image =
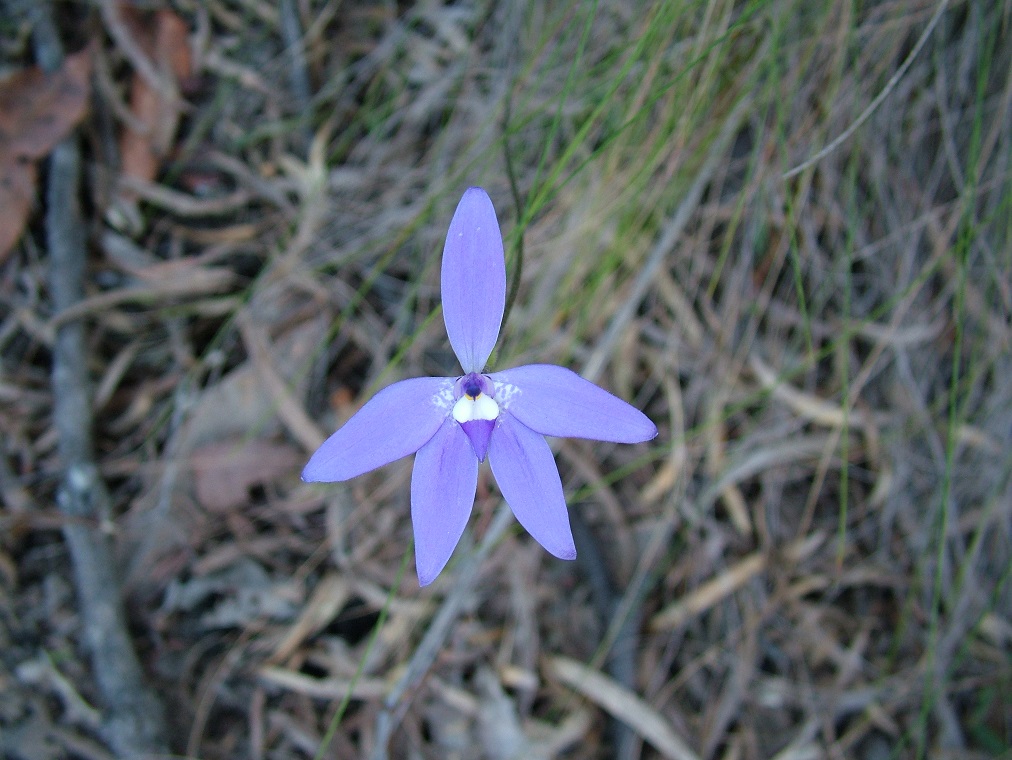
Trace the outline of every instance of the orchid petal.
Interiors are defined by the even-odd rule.
[[[318,448],[302,471],[302,480],[309,482],[330,482],[347,480],[416,452],[431,439],[451,411],[453,381],[446,378],[423,377],[400,381],[380,391]]]
[[[544,438],[506,413],[502,413],[499,418],[489,449],[489,461],[500,490],[519,522],[548,552],[561,559],[576,559],[576,550],[572,534],[562,485],[552,452]]]
[[[478,468],[478,463],[466,434],[454,420],[447,418],[429,442],[420,448],[415,458],[411,483],[411,512],[415,542],[416,568],[420,585],[425,586],[432,582],[446,565],[467,523],[475,498]]]
[[[649,440],[657,436],[657,428],[644,414],[629,404],[566,368],[553,365],[533,364],[491,374],[499,406],[532,430],[543,435],[580,438],[623,443],[636,443]]]
[[[473,451],[479,462],[483,462],[486,458],[491,436],[495,426],[495,420],[478,419],[460,423],[461,427],[469,439],[472,446]]]
[[[496,343],[505,308],[506,288],[505,260],[501,233],[491,199],[482,188],[472,187],[465,192],[450,223],[443,252],[441,275],[441,293],[445,326],[452,347],[466,374],[482,370]]]

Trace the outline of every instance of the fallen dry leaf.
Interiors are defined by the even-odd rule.
[[[247,440],[235,439],[205,445],[194,451],[191,458],[194,474],[196,496],[201,505],[210,511],[223,511],[248,503],[250,488],[290,473],[301,463],[301,455],[291,446],[262,439]]]
[[[22,233],[34,198],[36,175],[34,161],[48,154],[83,118],[88,104],[91,67],[91,51],[87,48],[78,53],[67,57],[62,68],[48,74],[38,67],[28,68],[14,74],[0,82],[0,261],[4,260]]]
[[[15,159],[9,162],[0,157],[0,213],[0,262],[2,262],[21,235],[30,211],[34,195],[36,179],[36,171],[34,163],[25,159]]]
[[[0,83],[0,154],[21,158],[37,159],[47,154],[83,117],[88,101],[91,66],[90,49],[86,48],[78,53],[67,57],[61,69],[48,74],[36,66],[16,73]]]
[[[121,175],[149,182],[155,179],[164,160],[172,146],[180,119],[182,102],[178,95],[179,85],[192,76],[192,59],[186,22],[169,9],[160,9],[149,18],[136,8],[124,6],[119,10],[125,24],[132,32],[140,48],[149,58],[164,81],[170,84],[175,95],[157,90],[140,73],[135,72],[131,81],[130,108],[134,118],[133,124],[125,124],[120,140]],[[121,186],[118,191],[118,208],[134,226],[140,223],[135,207],[137,201],[136,192]]]
[[[663,715],[638,695],[600,672],[578,661],[562,656],[556,656],[549,659],[549,664],[556,677],[567,686],[575,690],[630,727],[664,756],[673,760],[700,760],[698,756]]]
[[[261,436],[273,435],[283,429],[274,397],[260,370],[252,360],[247,360],[227,373],[219,382],[203,390],[191,412],[181,435],[181,451],[193,451],[202,446],[232,437],[248,437],[255,426]],[[304,393],[308,380],[298,369],[305,365],[326,335],[328,324],[326,313],[299,325],[272,340],[273,361],[298,397]]]

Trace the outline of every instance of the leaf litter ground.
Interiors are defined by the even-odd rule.
[[[0,746],[8,757],[110,757],[105,705],[88,656],[56,492],[62,473],[50,372],[56,330],[83,322],[97,469],[110,492],[110,511],[83,525],[111,539],[134,648],[169,717],[171,751],[193,758],[506,757],[997,757],[1012,743],[1011,390],[1010,102],[1009,9],[994,4],[909,2],[861,7],[787,2],[678,4],[431,4],[183,2],[144,12],[108,0],[58,17],[64,47],[94,55],[89,111],[76,132],[87,165],[81,189],[88,254],[83,300],[59,314],[50,306],[44,189],[0,272],[0,412],[4,433],[0,559]],[[571,367],[647,412],[662,431],[654,444],[624,447],[560,440],[556,445],[580,556],[574,564],[554,560],[499,514],[501,498],[484,470],[470,530],[439,581],[422,591],[410,575],[409,459],[344,485],[308,486],[297,479],[307,455],[377,389],[404,377],[456,372],[439,314],[438,255],[454,203],[469,183],[486,186],[500,210],[510,272],[523,255],[523,277],[494,367],[546,360]],[[29,20],[2,47],[8,72],[34,65]],[[783,177],[860,121],[852,136],[796,177]],[[39,119],[40,104],[3,117]]]

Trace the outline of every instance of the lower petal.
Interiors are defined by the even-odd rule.
[[[425,586],[431,583],[446,565],[466,525],[474,502],[479,464],[466,434],[452,418],[448,418],[427,444],[421,447],[415,457],[411,483],[411,513],[415,541],[416,567],[420,585]]]
[[[552,452],[543,436],[533,431],[507,413],[501,413],[488,450],[490,465],[503,496],[520,523],[548,552],[561,559],[576,559],[576,550],[570,526],[562,485]]]

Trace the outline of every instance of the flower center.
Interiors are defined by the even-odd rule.
[[[455,392],[459,395],[452,409],[452,416],[461,426],[471,443],[475,454],[480,462],[485,459],[493,430],[499,414],[499,406],[494,399],[494,386],[489,378],[475,373],[471,373],[457,380]]]
[[[481,394],[481,385],[475,377],[468,375],[464,380],[463,390],[466,397],[472,400],[476,400]]]
[[[460,424],[478,420],[493,421],[498,417],[499,407],[495,400],[479,392],[475,397],[468,395],[462,396],[454,405],[452,412],[454,419]]]

